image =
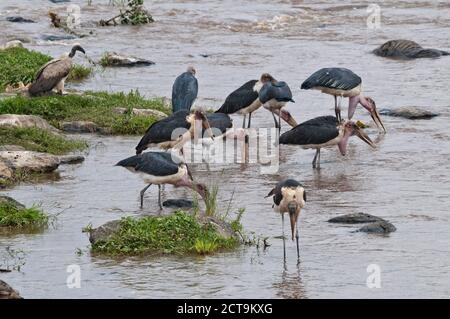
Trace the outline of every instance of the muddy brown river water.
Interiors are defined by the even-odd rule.
[[[299,86],[306,77],[321,67],[338,66],[350,68],[363,77],[364,91],[375,99],[379,108],[419,106],[442,115],[431,120],[413,121],[397,118],[383,117],[388,134],[379,137],[375,128],[367,130],[379,146],[374,151],[357,139],[352,139],[345,159],[334,149],[322,151],[322,169],[314,172],[310,166],[315,151],[282,146],[279,173],[261,175],[258,165],[213,166],[209,173],[204,165],[195,165],[195,174],[201,181],[219,183],[221,205],[225,206],[234,190],[234,206],[247,208],[243,219],[244,229],[269,238],[271,246],[265,251],[250,247],[206,257],[154,257],[113,260],[90,256],[88,238],[80,229],[90,223],[95,226],[123,216],[147,214],[157,211],[157,188],[149,188],[143,210],[139,210],[138,193],[144,183],[125,170],[112,166],[119,160],[132,154],[139,137],[83,136],[91,145],[84,164],[60,167],[60,180],[37,184],[25,184],[0,193],[11,196],[28,205],[39,204],[50,213],[59,214],[56,227],[39,234],[1,236],[0,250],[7,246],[26,252],[26,263],[20,271],[0,276],[27,298],[99,298],[103,297],[160,298],[205,298],[224,297],[247,298],[315,298],[338,297],[351,298],[450,297],[450,144],[448,84],[450,80],[449,58],[398,61],[378,58],[369,51],[389,39],[405,38],[416,41],[424,46],[450,50],[450,1],[383,1],[381,5],[381,24],[379,29],[369,29],[366,24],[368,1],[209,1],[146,1],[157,22],[149,26],[96,29],[95,35],[79,40],[91,58],[98,59],[106,49],[152,59],[157,65],[135,69],[106,69],[83,83],[69,85],[77,89],[124,91],[135,89],[148,96],[170,96],[173,79],[189,65],[196,65],[200,87],[198,104],[218,108],[227,94],[248,80],[268,72],[290,84],[296,103],[287,106],[298,122],[320,115],[332,114],[333,99],[316,91],[300,91]],[[72,41],[51,43],[40,40],[43,34],[60,34],[58,30],[52,29],[45,14],[50,7],[63,11],[66,4],[56,5],[44,0],[23,1],[1,0],[0,5],[0,42],[16,35],[32,41],[25,46],[55,55],[67,51]],[[281,220],[271,209],[271,201],[263,198],[274,184],[283,177],[295,177],[304,183],[308,193],[308,202],[300,217],[301,263],[296,267],[295,243],[287,241],[287,269],[283,267],[281,232]],[[397,226],[397,232],[384,237],[353,232],[358,226],[344,226],[326,223],[329,218],[352,212],[364,212],[386,218]],[[90,8],[84,0],[71,1],[81,6],[82,24],[111,16],[115,9],[105,5],[108,1],[95,0]],[[81,266],[81,289],[66,287],[67,267],[73,264]],[[367,266],[377,264],[381,270],[381,288],[367,288]],[[255,127],[272,127],[271,115],[262,109],[255,113],[251,124]],[[37,24],[15,24],[4,21],[6,16],[18,15],[36,20]],[[192,196],[189,192],[166,186],[166,198]],[[354,117],[367,122],[371,120],[364,110],[359,109]],[[242,119],[236,115],[235,121],[239,126]]]

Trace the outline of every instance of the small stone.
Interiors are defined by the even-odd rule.
[[[0,180],[4,179],[8,180],[12,178],[13,173],[12,169],[8,166],[7,167],[6,163],[1,160],[0,161]]]
[[[73,133],[94,133],[99,131],[98,125],[93,122],[87,121],[73,121],[71,122],[65,122],[61,123],[61,128],[64,132]]]
[[[89,234],[89,239],[90,243],[94,245],[95,244],[99,242],[105,242],[109,240],[111,236],[112,236],[118,232],[120,228],[121,221],[119,220],[114,220],[109,222],[108,222],[101,226],[97,228],[91,230]]]
[[[62,156],[59,156],[60,164],[78,164],[84,162],[85,158],[84,156],[78,155],[66,155]]]
[[[396,227],[388,221],[382,220],[364,226],[357,231],[359,232],[372,233],[385,234],[389,233],[394,232],[396,231]]]
[[[147,66],[155,64],[155,62],[149,60],[123,55],[113,52],[107,52],[102,60],[103,67],[104,66],[129,67],[138,66]]]
[[[186,208],[192,208],[194,205],[193,201],[184,199],[169,199],[165,201],[164,201],[162,205],[165,207]]]
[[[6,18],[6,19],[8,22],[19,23],[34,23],[36,22],[30,19],[27,19],[20,16],[11,16]]]
[[[25,205],[24,205],[12,198],[7,196],[0,195],[0,204],[8,204],[13,206],[16,208],[21,210],[26,208]]]
[[[400,117],[413,120],[422,119],[430,119],[434,117],[439,116],[440,114],[425,110],[418,107],[411,106],[409,107],[402,107],[395,109],[382,109],[379,111],[380,115],[398,117]]]
[[[60,41],[73,40],[77,38],[76,36],[70,35],[42,35],[41,38],[42,40],[47,41]]]
[[[363,223],[367,223],[380,221],[384,220],[382,218],[374,216],[369,214],[363,213],[351,213],[353,214],[349,214],[336,217],[329,219],[328,222],[333,223],[341,223],[350,224]]]

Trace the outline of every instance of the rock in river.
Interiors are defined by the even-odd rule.
[[[330,219],[328,222],[333,223],[343,223],[347,224],[366,223],[375,222],[383,220],[382,218],[374,216],[369,214],[363,213],[351,213],[353,214],[349,214],[336,217]]]
[[[169,199],[165,201],[164,201],[162,205],[165,207],[184,208],[192,208],[194,204],[192,200],[180,199]]]
[[[5,282],[1,280],[0,281],[0,299],[22,299],[22,298],[19,293],[10,286]]]
[[[57,169],[60,163],[58,156],[50,155],[50,154],[28,151],[0,151],[0,162],[4,162],[9,169],[13,170],[25,170],[30,172],[34,172],[45,173],[51,172]]]
[[[389,222],[385,220],[381,220],[364,226],[359,229],[358,232],[372,233],[383,234],[391,233],[396,231],[396,227],[392,224]]]
[[[30,19],[27,19],[20,16],[11,16],[6,18],[6,19],[8,22],[19,23],[34,23],[36,22]]]
[[[107,52],[102,59],[100,63],[101,65],[106,66],[119,66],[124,67],[143,66],[147,66],[155,64],[154,62],[149,60],[118,54],[114,52]]]
[[[434,58],[439,57],[445,55],[450,55],[449,52],[436,49],[432,49],[424,48],[416,42],[408,40],[392,40],[385,43],[373,51],[374,54],[383,57],[387,57],[404,59],[427,58]]]
[[[7,204],[11,205],[20,210],[27,208],[25,206],[14,199],[10,197],[6,196],[4,196],[0,195],[0,204]]]
[[[73,40],[77,38],[76,36],[70,35],[43,35],[41,36],[42,40],[47,41],[60,41]]]
[[[99,131],[99,127],[94,122],[86,121],[73,121],[71,122],[65,122],[61,123],[61,128],[64,132],[73,133],[95,133]]]
[[[2,114],[0,117],[0,127],[13,127],[28,128],[33,127],[54,132],[58,134],[59,130],[52,126],[45,120],[38,116],[32,115],[26,115],[6,114]]]
[[[400,117],[413,120],[422,119],[430,119],[439,115],[438,113],[434,113],[430,111],[422,109],[421,108],[412,106],[413,107],[402,107],[395,109],[382,109],[379,111],[380,115],[391,116],[396,117]]]

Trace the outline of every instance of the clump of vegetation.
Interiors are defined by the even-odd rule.
[[[170,111],[165,107],[163,99],[147,99],[140,95],[138,91],[133,91],[127,94],[123,93],[91,92],[86,92],[82,95],[67,95],[63,96],[57,95],[32,98],[32,99],[20,96],[11,97],[0,100],[0,114],[20,114],[37,115],[42,117],[51,123],[54,127],[60,127],[61,122],[72,121],[90,121],[95,123],[99,126],[108,130],[113,134],[143,134],[150,125],[157,120],[154,116],[149,116],[133,115],[131,111],[124,114],[119,114],[113,110],[118,107],[139,108],[155,109],[167,113]]]
[[[68,139],[48,131],[36,128],[0,127],[0,145],[16,145],[24,147],[27,150],[53,154],[58,155],[64,154],[72,151],[85,149],[88,145],[85,141]]]
[[[11,203],[5,202],[0,202],[0,227],[10,227],[23,228],[27,227],[32,228],[38,228],[47,227],[49,222],[49,217],[37,207],[25,208],[21,208]]]
[[[126,25],[141,25],[150,23],[154,22],[154,20],[150,13],[144,8],[144,0],[128,0],[127,5],[125,10],[120,10],[119,14],[112,18],[107,20],[100,20],[99,24],[102,26],[108,26],[113,25],[115,26],[119,24]]]
[[[38,70],[46,63],[53,59],[52,57],[38,52],[19,47],[0,50],[0,92],[4,91],[7,86],[9,85],[13,86],[21,82],[26,85],[32,82]],[[68,77],[68,81],[83,80],[91,74],[92,69],[81,65],[74,65]]]
[[[180,254],[193,253],[204,254],[223,249],[231,249],[239,244],[238,240],[232,237],[228,238],[223,237],[217,233],[211,225],[200,223],[196,217],[183,211],[177,211],[169,216],[159,217],[149,216],[137,219],[131,217],[123,218],[120,223],[119,231],[113,235],[106,241],[93,243],[92,248],[93,252],[115,255],[160,254]]]

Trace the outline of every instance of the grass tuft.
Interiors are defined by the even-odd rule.
[[[116,114],[113,109],[118,107],[139,108],[156,109],[168,113],[169,111],[165,106],[163,100],[158,98],[154,99],[146,99],[137,91],[132,91],[128,93],[86,92],[82,95],[68,95],[62,96],[58,95],[32,98],[18,96],[2,99],[0,99],[0,114],[24,114],[41,116],[56,127],[60,127],[60,123],[66,121],[91,121],[103,128],[110,129],[112,134],[143,134],[146,130],[156,119],[151,116],[141,116],[129,114]]]
[[[0,127],[0,145],[18,145],[24,147],[26,150],[47,153],[57,155],[61,155],[72,151],[85,149],[88,145],[85,141],[68,139],[48,131],[36,128],[32,128]]]
[[[20,47],[19,47],[0,50],[0,92],[3,92],[8,85],[14,85],[22,81],[26,85],[32,82],[38,70],[46,63],[53,59],[51,56],[35,51]],[[92,68],[87,67],[80,65],[74,65],[69,75],[68,80],[73,80],[78,81],[86,78],[92,73]]]
[[[48,216],[36,207],[21,209],[9,203],[0,203],[0,227],[16,227],[20,228],[27,227],[39,228],[48,226],[49,219]]]
[[[103,253],[114,255],[135,255],[152,253],[155,254],[180,254],[193,253],[204,254],[213,252],[222,249],[229,249],[238,245],[238,241],[234,238],[225,238],[221,236],[210,226],[202,225],[194,216],[182,211],[177,211],[169,216],[159,217],[149,216],[138,219],[130,217],[122,219],[119,231],[105,242],[98,242],[92,245],[92,252]]]

